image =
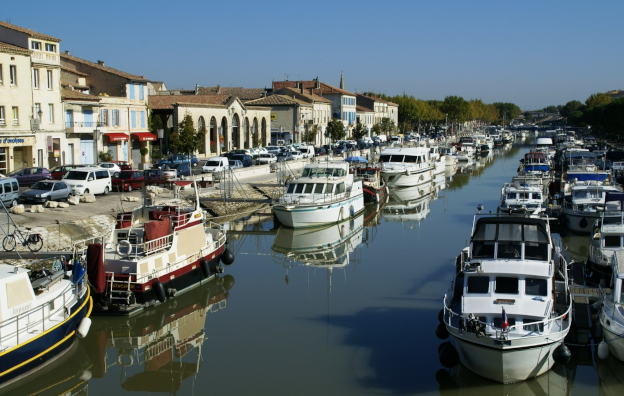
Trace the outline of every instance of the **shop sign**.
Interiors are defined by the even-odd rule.
[[[48,136],[47,139],[47,150],[48,152],[52,152],[53,150],[53,138],[50,136]]]
[[[60,150],[56,149],[54,151],[54,157],[56,158],[60,157]]]
[[[33,137],[3,137],[5,138],[0,138],[0,144],[4,145],[5,146],[31,146],[35,144],[35,138]]]
[[[271,121],[276,121],[277,119],[277,113],[271,113]]]

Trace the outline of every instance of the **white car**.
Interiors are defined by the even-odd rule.
[[[300,151],[294,150],[292,150],[290,151],[294,160],[304,159],[304,156]]]
[[[271,153],[260,153],[257,159],[257,164],[259,165],[264,164],[268,164],[277,162],[277,158],[275,154]]]
[[[121,172],[121,168],[115,163],[111,162],[102,162],[97,164],[98,167],[108,169],[110,174],[113,175],[116,173]]]

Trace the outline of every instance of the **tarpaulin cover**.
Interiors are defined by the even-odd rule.
[[[144,227],[145,233],[144,232],[145,241],[152,241],[170,234],[170,219],[167,217],[163,217],[158,221],[152,221],[145,223]]]
[[[100,294],[104,292],[106,284],[105,273],[103,263],[103,249],[101,244],[90,244],[87,249],[87,268],[88,278],[96,293]]]

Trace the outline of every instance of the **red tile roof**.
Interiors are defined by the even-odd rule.
[[[100,101],[101,97],[93,95],[82,93],[78,91],[63,88],[62,90],[61,88],[61,96],[62,100],[70,100],[72,99],[77,100]]]
[[[356,105],[356,111],[367,112],[374,112],[374,110],[372,109],[370,109],[360,105]]]
[[[85,60],[65,53],[60,53],[61,61],[71,61],[86,65],[90,67],[104,71],[113,74],[126,78],[130,80],[147,81],[146,77],[139,75],[135,75],[128,73],[106,66],[96,63]],[[66,67],[66,65],[62,65]]]
[[[302,84],[304,89],[308,90],[312,87],[316,93],[322,93],[323,95],[334,94],[341,94],[355,96],[356,94],[350,92],[330,85],[319,81],[320,88],[316,88],[317,80],[312,80],[310,81],[274,81],[272,86],[274,90],[285,88],[298,88],[298,84]]]
[[[230,95],[235,96],[239,98],[244,101],[247,100],[252,100],[256,99],[261,98],[266,89],[260,88],[254,88],[232,87],[222,87],[219,86],[215,87],[197,87],[197,95]]]
[[[8,23],[0,21],[0,26],[20,32],[28,34],[30,37],[49,41],[60,42],[62,39],[57,38],[47,35],[39,33],[30,29],[24,28]]]
[[[256,105],[265,106],[273,106],[288,105],[292,106],[299,105],[305,105],[310,106],[310,103],[288,96],[275,94],[267,97],[245,102],[245,105],[249,105],[252,106]]]
[[[173,109],[173,103],[188,104],[215,105],[224,105],[230,97],[229,95],[150,95],[148,98],[148,106],[153,109]]]
[[[294,88],[286,87],[281,89],[273,92],[276,94],[282,94],[291,95],[296,94],[294,95],[302,96],[309,101],[317,102],[332,103],[332,101],[319,95],[314,93],[310,94],[310,88],[304,89],[304,93],[302,94],[300,89]]]

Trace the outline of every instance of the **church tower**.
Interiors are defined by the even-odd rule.
[[[345,89],[344,85],[344,81],[343,74],[341,71],[341,75],[339,88],[343,90]]]

